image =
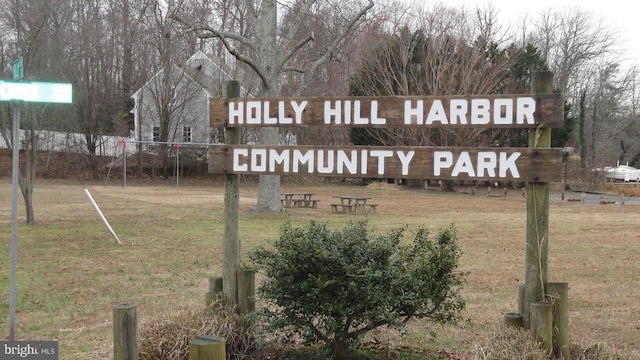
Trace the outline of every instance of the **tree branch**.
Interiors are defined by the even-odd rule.
[[[312,6],[318,1],[315,0],[305,2],[302,8],[298,12],[299,16],[298,20],[294,25],[289,34],[283,43],[288,44],[292,43],[295,36],[298,32],[302,24],[304,24],[304,19],[302,19],[302,15],[309,13]],[[312,33],[310,36],[304,39],[297,44],[282,58],[280,63],[280,67],[283,68],[285,63],[300,49],[306,44],[310,41],[314,41],[315,37]]]
[[[255,71],[260,78],[263,84],[269,83],[268,79],[257,62],[250,58],[240,53],[229,41],[230,40],[238,41],[240,43],[247,46],[252,49],[254,48],[250,40],[237,34],[222,32],[205,25],[197,26],[192,25],[188,22],[175,14],[170,17],[176,21],[181,23],[187,27],[187,31],[193,31],[200,39],[215,38],[220,40],[227,51],[231,54],[238,60],[246,64]]]
[[[295,96],[300,96],[308,87],[315,74],[319,68],[332,58],[335,52],[338,48],[341,42],[346,38],[347,34],[361,18],[365,16],[368,11],[373,8],[374,4],[373,0],[369,0],[369,3],[358,12],[346,25],[340,34],[326,50],[325,54],[313,62],[311,66],[304,76],[303,84],[297,89]]]

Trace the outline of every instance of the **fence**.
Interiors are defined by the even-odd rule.
[[[84,134],[49,131],[38,131],[38,150],[43,151],[73,153],[88,154],[85,136]],[[113,156],[116,151],[116,144],[120,141],[131,142],[135,142],[134,140],[126,137],[108,136],[98,136],[96,154],[102,156]],[[25,141],[26,137],[25,130],[20,130],[19,135],[21,144]],[[5,149],[9,148],[3,137],[0,137],[0,148]],[[135,146],[127,146],[127,151],[130,155],[136,151]],[[118,150],[121,154],[122,149]]]

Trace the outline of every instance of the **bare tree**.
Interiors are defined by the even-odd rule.
[[[394,31],[393,27],[398,19],[405,15],[408,10],[396,3],[387,4],[381,1],[376,3],[376,7],[367,13],[367,21],[360,24],[345,40],[344,44],[312,79],[310,84],[301,95],[328,96],[346,96],[349,92],[349,78],[355,73],[362,62],[375,47],[392,39]],[[310,30],[315,36],[314,41],[296,53],[291,59],[291,63],[301,67],[312,59],[316,58],[333,40],[341,30],[341,21],[333,20],[334,16],[341,16],[327,8],[318,13],[307,17],[304,22],[305,26],[304,31],[299,31],[295,38],[302,40]],[[287,132],[293,133],[298,144],[329,145],[341,145],[349,143],[349,130],[345,128],[324,127],[320,128],[309,128],[300,127],[286,129]],[[303,78],[303,74],[292,72],[286,72],[282,80],[281,95],[291,95],[297,93]],[[297,12],[289,12],[284,19],[284,23],[289,22],[288,16],[298,16]],[[284,28],[283,32],[288,33],[294,29]]]
[[[114,43],[109,41],[107,37],[110,33],[109,24],[102,20],[105,15],[102,1],[96,0],[74,0],[68,3],[73,25],[68,27],[67,40],[76,39],[78,46],[74,46],[66,72],[73,77],[75,98],[74,103],[77,119],[77,129],[84,135],[88,162],[94,179],[100,178],[101,163],[99,158],[102,136],[115,132],[112,126],[114,118],[117,114],[118,102],[120,98],[119,88],[119,81],[113,55],[115,50]]]
[[[342,2],[338,4],[330,1],[310,0],[300,0],[281,5],[275,0],[237,0],[226,4],[233,4],[234,8],[222,7],[233,16],[234,21],[227,24],[228,28],[221,28],[216,25],[194,23],[177,13],[173,16],[198,34],[199,38],[216,38],[223,44],[226,50],[257,73],[261,81],[261,88],[258,95],[265,97],[276,97],[280,95],[280,82],[285,72],[296,72],[302,75],[300,84],[294,95],[302,94],[307,88],[322,66],[332,59],[350,33],[362,22],[365,16],[374,6],[374,0]],[[292,64],[292,58],[302,49],[313,43],[316,37],[305,25],[305,18],[317,16],[327,9],[336,15],[332,18],[340,22],[339,30],[332,41],[305,63]],[[280,177],[271,175],[262,175],[260,179],[258,200],[255,209],[259,211],[278,211],[282,209],[279,196],[280,190]],[[261,143],[266,144],[277,144],[280,140],[278,128],[266,128],[261,131]],[[295,9],[285,27],[292,29],[286,33],[282,32],[283,25],[278,22],[278,12],[288,12]]]
[[[395,39],[376,49],[357,72],[351,80],[351,92],[356,95],[380,96],[391,95],[455,95],[492,93],[498,91],[507,77],[509,68],[514,61],[502,47],[502,38],[495,34],[500,34],[495,24],[495,14],[491,8],[485,9],[477,8],[472,18],[465,11],[443,6],[436,6],[419,15],[421,29],[412,32],[409,28],[401,29]],[[472,146],[487,145],[490,139],[482,129],[415,129],[365,129],[377,144],[393,146]]]
[[[563,94],[570,105],[579,104],[582,94],[586,94],[585,110],[588,120],[582,130],[588,133],[582,136],[575,134],[574,138],[584,139],[587,143],[578,143],[582,154],[586,155],[591,166],[603,166],[602,162],[612,162],[616,157],[621,137],[637,119],[637,105],[633,100],[633,91],[634,76],[630,73],[626,74],[621,68],[619,60],[620,56],[618,30],[607,22],[605,18],[598,18],[592,13],[580,8],[567,8],[559,10],[547,10],[533,17],[528,32],[523,29],[527,42],[536,45],[554,73],[554,86]],[[572,106],[573,112],[578,112],[578,106]]]
[[[61,1],[41,2],[35,2],[15,0],[0,3],[0,22],[4,32],[6,44],[13,58],[23,56],[25,69],[25,78],[38,79],[49,69],[60,69],[61,55],[61,50],[54,45],[59,38],[62,28],[60,6]],[[0,126],[7,144],[12,148],[17,146],[22,148],[25,160],[18,176],[20,188],[25,203],[26,217],[26,222],[30,224],[35,223],[35,219],[32,196],[35,187],[36,169],[38,154],[38,131],[40,125],[47,114],[47,106],[29,105],[21,106],[21,122],[24,126],[24,138],[21,144],[11,143],[7,135],[17,130],[8,125]],[[7,117],[3,116],[7,125]]]
[[[637,74],[633,69],[624,72],[617,63],[609,63],[603,66],[595,79],[594,84],[589,95],[590,120],[587,129],[591,134],[586,144],[580,144],[587,147],[587,154],[592,165],[599,167],[610,166],[618,161],[630,160],[627,153],[631,150],[638,151],[638,143],[630,134],[638,131],[639,120],[637,104],[635,100],[637,81]]]
[[[594,61],[599,61],[603,56],[615,54],[619,39],[616,29],[608,25],[604,18],[596,18],[594,14],[581,8],[566,8],[559,10],[548,9],[532,19],[533,28],[528,36],[528,41],[536,45],[542,53],[554,74],[554,84],[562,93],[572,95],[572,100],[578,98],[579,88],[578,84],[582,82],[581,77],[587,73],[592,66]]]

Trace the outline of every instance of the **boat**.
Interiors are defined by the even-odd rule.
[[[603,175],[607,178],[612,179],[615,181],[634,182],[640,181],[640,169],[638,169],[628,165],[619,165],[615,167],[605,167],[602,171]]]

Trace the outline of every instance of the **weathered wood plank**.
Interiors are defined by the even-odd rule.
[[[558,128],[563,126],[563,97],[559,94],[545,94],[541,95],[481,95],[459,96],[426,96],[344,97],[251,98],[239,99],[213,99],[210,103],[210,122],[212,127],[250,127],[283,126],[310,127],[316,126],[402,128],[402,127],[437,128],[449,127],[454,128],[535,128],[541,126],[548,128]]]
[[[209,172],[223,174],[311,175],[333,177],[425,179],[549,182],[561,181],[561,149],[549,148],[495,148],[417,147],[379,147],[277,146],[223,145],[210,147],[209,160]]]

